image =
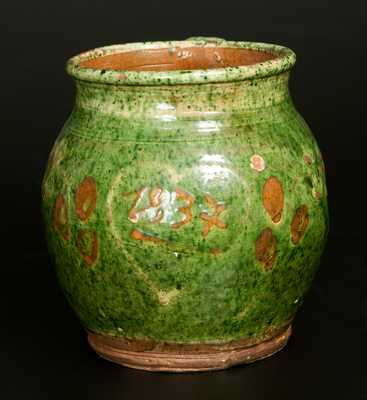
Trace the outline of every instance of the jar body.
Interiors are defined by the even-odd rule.
[[[52,151],[43,184],[43,209],[50,252],[55,262],[58,278],[68,300],[87,330],[96,334],[132,340],[179,344],[217,344],[245,340],[250,344],[261,343],[287,328],[312,281],[326,240],[328,220],[323,162],[317,145],[308,127],[295,109],[288,93],[288,73],[252,81],[157,88],[121,87],[78,82],[77,103]]]

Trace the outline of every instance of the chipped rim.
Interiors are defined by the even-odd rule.
[[[178,41],[141,42],[106,46],[94,49],[75,56],[69,59],[66,66],[67,73],[77,80],[107,84],[120,85],[165,85],[188,84],[197,84],[239,81],[276,75],[291,69],[296,60],[296,55],[291,49],[278,45],[265,43],[238,41],[229,41],[217,38],[194,37],[186,40]],[[202,47],[212,47],[243,48],[271,53],[278,56],[274,59],[245,66],[214,68],[208,69],[156,71],[106,70],[82,67],[78,64],[84,61],[111,54],[137,50],[167,48],[184,48],[193,46]]]

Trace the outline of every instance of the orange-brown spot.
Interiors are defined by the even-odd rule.
[[[317,191],[315,191],[314,196],[315,198],[319,200],[319,198],[320,200],[322,196],[321,192]]]
[[[96,206],[97,190],[95,181],[93,177],[88,176],[81,182],[76,192],[75,197],[75,201],[76,213],[79,219],[85,222],[87,221],[93,212]]]
[[[307,154],[306,153],[303,157],[303,158],[306,163],[306,164],[311,165],[312,163],[312,158]]]
[[[199,216],[202,221],[203,221],[204,225],[202,231],[202,236],[207,236],[213,227],[217,227],[224,230],[227,226],[223,221],[219,219],[219,215],[224,211],[226,207],[223,203],[219,203],[210,195],[206,194],[204,197],[205,202],[213,209],[213,213],[210,215],[206,212],[201,212]]]
[[[271,218],[274,223],[279,222],[281,218],[284,205],[284,194],[281,182],[277,178],[273,176],[268,178],[263,187],[263,204],[265,209]]]
[[[303,236],[306,230],[309,223],[309,216],[308,207],[305,205],[300,205],[302,206],[298,207],[295,213],[291,223],[291,239],[293,243],[293,244],[297,245],[299,243]]]
[[[255,154],[250,158],[250,164],[251,168],[259,172],[263,171],[265,168],[265,162],[263,158],[259,155]]]
[[[66,202],[64,196],[61,194],[59,194],[56,199],[53,211],[53,225],[55,229],[65,240],[69,240],[71,236],[71,232],[69,223],[68,218],[68,212]]]
[[[211,250],[210,248],[210,253],[214,255],[219,255],[222,251],[221,249],[217,248],[212,248]]]
[[[177,229],[184,225],[188,223],[192,220],[192,207],[194,203],[195,199],[192,195],[180,189],[176,189],[176,197],[178,200],[182,200],[186,202],[187,203],[183,206],[178,208],[178,211],[184,214],[184,218],[179,222],[170,225],[173,229]]]
[[[96,231],[90,230],[81,229],[78,233],[76,243],[77,247],[85,262],[90,266],[94,264],[98,256],[98,240]]]
[[[145,241],[154,242],[152,243],[162,244],[166,243],[166,241],[154,236],[146,234],[143,232],[137,229],[133,229],[133,230],[130,235],[131,238],[135,240]]]
[[[270,270],[272,267],[276,258],[277,239],[270,228],[265,228],[258,237],[256,241],[255,247],[256,255],[256,259],[263,264],[266,270]]]

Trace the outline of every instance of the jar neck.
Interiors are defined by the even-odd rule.
[[[143,119],[165,120],[180,119],[196,119],[208,114],[212,116],[231,113],[240,114],[275,106],[289,100],[289,92],[288,87],[289,71],[278,75],[262,78],[252,79],[236,82],[222,83],[150,86],[126,86],[102,84],[76,80],[76,109],[99,113],[136,120]]]

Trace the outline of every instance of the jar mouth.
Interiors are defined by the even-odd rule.
[[[214,82],[230,82],[276,75],[288,70],[295,64],[295,55],[293,51],[283,46],[264,43],[231,41],[215,38],[192,38],[182,41],[156,42],[135,43],[107,46],[88,51],[71,58],[67,63],[67,72],[76,79],[85,81],[109,84],[134,85],[163,85],[186,84],[200,84]]]

